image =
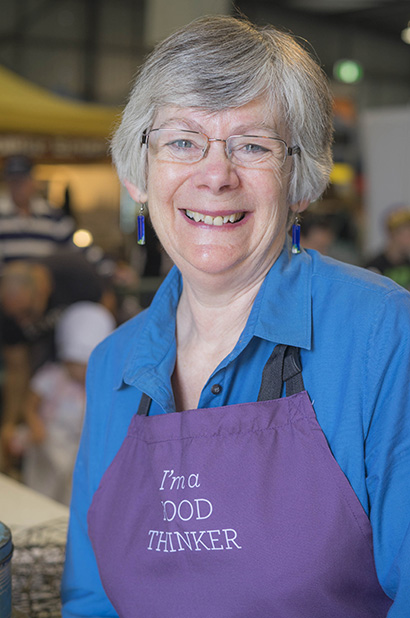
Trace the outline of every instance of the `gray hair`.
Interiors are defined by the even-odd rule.
[[[289,205],[302,200],[311,201],[319,197],[327,185],[332,164],[331,148],[332,138],[332,101],[326,77],[318,65],[294,37],[271,26],[259,27],[245,20],[226,16],[206,16],[198,19],[180,29],[158,45],[148,57],[136,80],[119,126],[112,140],[112,154],[120,179],[130,181],[142,191],[146,191],[146,147],[141,145],[142,133],[151,129],[158,110],[166,106],[197,107],[211,112],[240,107],[256,99],[264,97],[269,109],[285,122],[291,146],[299,144],[302,156],[294,156],[288,195]]]

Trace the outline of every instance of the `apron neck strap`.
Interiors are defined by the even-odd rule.
[[[305,390],[302,375],[302,369],[300,359],[299,349],[295,347],[280,344],[275,347],[263,370],[262,377],[262,381],[258,397],[258,401],[266,401],[280,398],[282,394],[283,385],[286,384],[286,396],[290,396]]]
[[[137,413],[137,415],[139,415],[148,416],[151,403],[151,398],[143,392],[141,398]]]

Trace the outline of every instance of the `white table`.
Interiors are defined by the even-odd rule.
[[[0,521],[7,525],[11,529],[12,534],[26,528],[30,528],[33,526],[45,524],[50,521],[58,519],[66,519],[67,523],[69,511],[68,507],[53,500],[29,488],[4,474],[0,474]]]

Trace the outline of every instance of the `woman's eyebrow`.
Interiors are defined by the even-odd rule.
[[[241,125],[237,128],[235,134],[241,133],[246,135],[248,134],[252,134],[252,131],[261,131],[267,133],[272,134],[272,136],[278,136],[279,134],[276,126],[263,121],[256,123],[249,123]]]

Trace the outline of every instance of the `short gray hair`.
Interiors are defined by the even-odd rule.
[[[148,57],[137,77],[119,126],[112,140],[112,154],[120,179],[130,181],[142,191],[146,191],[146,147],[141,145],[142,132],[149,131],[159,110],[166,106],[197,107],[211,112],[240,107],[264,96],[273,112],[285,121],[291,145],[300,145],[301,156],[294,156],[288,196],[289,205],[304,200],[311,201],[319,197],[327,185],[332,164],[331,148],[333,128],[332,117],[332,100],[327,80],[322,70],[305,49],[290,35],[270,26],[259,27],[245,20],[226,16],[206,16],[198,19],[183,27],[160,43]]]

